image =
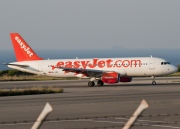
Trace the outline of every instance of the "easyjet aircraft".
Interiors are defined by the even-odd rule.
[[[44,60],[37,55],[21,36],[17,33],[11,33],[10,35],[16,56],[17,62],[7,63],[8,67],[22,71],[40,75],[43,75],[59,77],[71,77],[90,78],[90,81],[88,82],[88,86],[94,86],[96,80],[98,86],[102,86],[104,83],[108,83],[112,84],[122,82],[132,82],[132,77],[145,76],[149,76],[153,77],[152,82],[153,86],[156,84],[155,77],[160,76],[171,74],[177,71],[177,67],[171,64],[165,60],[160,58],[150,57],[143,57],[121,58],[109,58],[75,59],[62,59]]]

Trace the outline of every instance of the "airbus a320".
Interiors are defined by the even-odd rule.
[[[171,64],[167,61],[165,59],[153,57],[142,57],[120,58],[101,58],[69,59],[61,59],[45,60],[38,56],[33,50],[26,42],[18,33],[11,33],[10,35],[14,49],[15,53],[17,62],[8,63],[7,65],[8,67],[22,71],[40,75],[44,75],[58,77],[70,77],[91,78],[87,85],[91,87],[95,86],[96,81],[98,86],[102,86],[106,83],[111,84],[122,82],[131,82],[133,77],[152,77],[152,84],[156,86],[155,76],[162,76],[174,73],[178,70],[177,67]]]

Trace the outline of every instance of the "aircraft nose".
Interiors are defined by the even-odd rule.
[[[175,66],[175,72],[177,72],[178,71],[178,67]]]
[[[178,71],[178,67],[174,66],[171,67],[173,67],[172,70],[173,72],[177,72]]]

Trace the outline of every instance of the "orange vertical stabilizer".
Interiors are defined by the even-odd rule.
[[[10,35],[14,49],[17,61],[19,62],[20,61],[26,61],[37,60],[41,60],[43,59],[39,57],[33,50],[26,42],[18,33],[10,33]]]

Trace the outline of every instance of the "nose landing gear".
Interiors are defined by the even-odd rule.
[[[156,81],[152,81],[152,85],[156,85]]]
[[[156,85],[155,76],[152,76],[153,80],[152,81],[152,85]]]

